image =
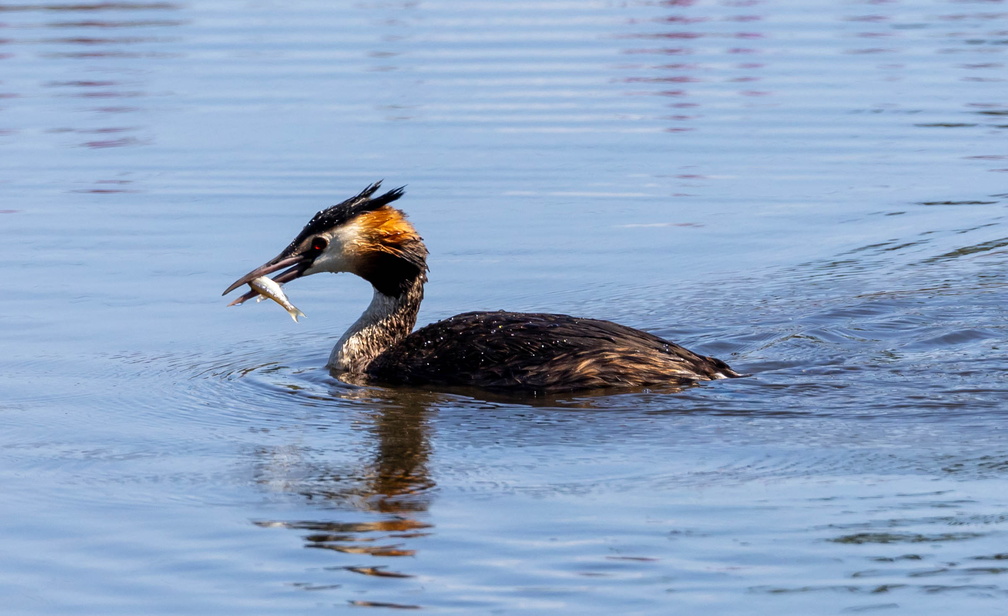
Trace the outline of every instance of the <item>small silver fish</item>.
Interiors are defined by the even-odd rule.
[[[293,305],[286,296],[279,283],[266,276],[260,276],[248,282],[253,291],[259,293],[258,301],[268,298],[282,306],[290,315],[296,323],[299,316],[304,317],[306,316],[303,312]]]

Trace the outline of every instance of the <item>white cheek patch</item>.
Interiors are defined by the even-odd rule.
[[[348,258],[341,252],[337,252],[329,249],[314,260],[311,266],[305,271],[305,275],[309,275],[322,272],[328,272],[337,273],[350,271],[350,263]]]
[[[311,266],[305,271],[306,275],[324,272],[338,273],[343,272],[351,272],[356,258],[354,248],[358,241],[360,230],[356,223],[349,223],[335,231],[329,239],[329,243],[326,249],[316,258]]]

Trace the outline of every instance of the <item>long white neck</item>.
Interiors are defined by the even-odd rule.
[[[371,362],[381,353],[407,336],[413,330],[423,295],[423,286],[427,277],[421,273],[406,291],[397,297],[384,294],[375,289],[371,303],[361,316],[342,336],[332,350],[327,366],[329,370],[340,372],[363,373]]]

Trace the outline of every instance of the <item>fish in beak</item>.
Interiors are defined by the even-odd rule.
[[[281,270],[284,270],[272,278],[275,283],[282,284],[301,277],[314,260],[306,254],[288,254],[288,250],[268,262],[244,275],[229,286],[222,295],[226,295],[244,284],[250,284],[255,280]],[[261,294],[253,287],[250,291],[235,299],[229,306],[238,305],[256,297]]]

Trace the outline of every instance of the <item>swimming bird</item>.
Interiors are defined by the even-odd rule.
[[[343,334],[332,351],[327,366],[333,374],[393,385],[438,386],[471,386],[499,390],[552,392],[626,386],[679,386],[707,380],[741,376],[721,360],[697,354],[657,336],[609,321],[555,314],[504,312],[468,312],[413,330],[427,281],[427,247],[404,213],[390,205],[405,193],[401,187],[376,196],[382,182],[376,182],[346,201],[318,212],[279,255],[235,281],[225,290],[224,295],[257,278],[280,271],[272,280],[283,284],[303,276],[326,272],[355,274],[373,285],[373,300],[357,321]],[[239,304],[258,295],[254,289],[231,303]]]

